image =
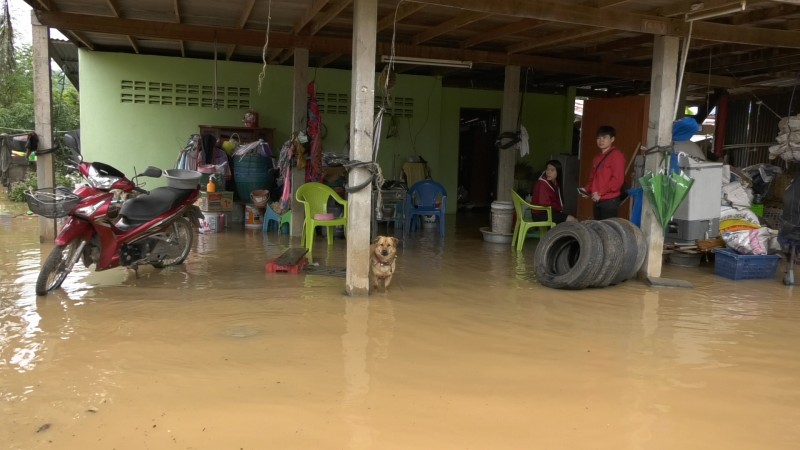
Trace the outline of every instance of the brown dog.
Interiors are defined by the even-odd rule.
[[[397,251],[398,239],[393,237],[381,236],[377,236],[370,248],[370,277],[372,287],[377,290],[382,283],[383,288],[383,292],[387,292],[390,285],[395,268],[395,261],[397,257]]]

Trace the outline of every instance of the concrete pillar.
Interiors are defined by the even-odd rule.
[[[518,132],[518,122],[520,103],[520,66],[506,66],[503,99],[503,105],[501,115],[501,128],[502,132]],[[514,185],[514,168],[519,145],[515,145],[510,148],[504,149],[499,149],[498,176],[496,198],[499,201],[511,201],[511,191]]]
[[[308,64],[309,57],[309,53],[308,49],[296,48],[294,52],[293,89],[293,133],[306,130],[307,102]],[[305,216],[303,205],[296,200],[296,191],[305,181],[305,168],[301,168],[293,167],[291,174],[292,185],[291,204],[292,216],[291,229],[290,233],[292,237],[300,237],[301,235]]]
[[[670,145],[672,140],[672,127],[676,93],[679,38],[670,36],[656,36],[654,44],[651,84],[651,92],[647,139],[647,148]],[[639,275],[654,277],[660,277],[662,266],[662,261],[664,237],[662,226],[653,212],[652,206],[646,196],[644,196],[641,228],[647,240],[648,246],[648,255]],[[647,156],[645,164],[645,171],[657,172],[663,165],[663,155],[660,151]]]
[[[49,27],[40,24],[33,10],[31,14],[32,30],[34,110],[35,120],[35,131],[39,138],[38,149],[49,149],[53,147],[52,101],[52,89],[49,47]],[[39,188],[52,188],[55,184],[55,175],[53,157],[53,153],[48,153],[37,156],[37,182]],[[54,242],[56,232],[55,220],[39,217],[40,243]]]
[[[373,139],[378,137],[373,136],[376,38],[377,22],[377,2],[373,0],[354,0],[353,5],[353,34],[352,47],[353,63],[351,79],[351,100],[350,157],[351,161],[372,161]],[[349,208],[347,244],[346,292],[350,295],[367,295],[369,290],[369,257],[371,212],[371,184],[362,190],[348,194]],[[371,173],[365,168],[357,168],[350,171],[348,180],[349,186],[356,186],[371,178]]]

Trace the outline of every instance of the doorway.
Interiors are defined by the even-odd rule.
[[[500,109],[483,109],[461,108],[460,115],[459,153],[458,178],[458,210],[467,209],[489,207],[496,198],[496,192],[498,168],[498,150],[495,144],[498,133],[500,117]]]

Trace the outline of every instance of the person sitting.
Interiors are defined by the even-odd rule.
[[[546,169],[537,180],[534,186],[531,203],[538,206],[550,207],[552,212],[552,219],[554,223],[561,223],[567,221],[578,221],[575,217],[564,212],[561,188],[563,176],[561,163],[557,160],[551,160],[546,163]],[[534,221],[546,221],[547,217],[546,212],[538,210],[532,210],[532,217]]]

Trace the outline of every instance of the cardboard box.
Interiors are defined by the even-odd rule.
[[[200,192],[200,195],[195,203],[203,212],[228,212],[233,210],[233,191],[222,191],[212,193],[204,192]]]

